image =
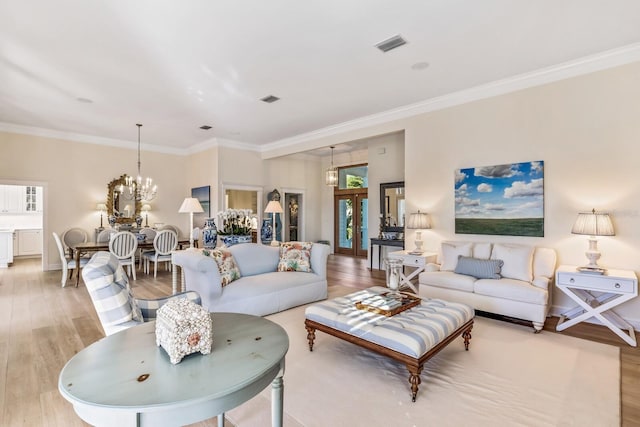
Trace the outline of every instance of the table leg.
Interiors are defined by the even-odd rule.
[[[75,258],[76,264],[76,288],[77,288],[79,284],[80,270],[80,265],[81,251],[79,250],[75,250],[76,254]]]
[[[274,379],[272,383],[272,427],[283,427],[283,389],[284,391],[283,377],[279,375],[279,376]]]
[[[222,413],[217,416],[217,421],[218,427],[224,427],[224,413]]]

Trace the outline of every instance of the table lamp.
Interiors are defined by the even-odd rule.
[[[265,213],[271,213],[273,221],[273,226],[271,246],[279,246],[279,243],[276,238],[276,223],[275,219],[277,213],[284,213],[283,209],[279,201],[275,200],[271,200],[267,205],[265,209]]]
[[[179,213],[190,213],[190,227],[189,236],[190,248],[193,248],[193,213],[203,213],[204,211],[200,203],[197,198],[185,198],[179,210]]]
[[[423,242],[421,239],[421,230],[426,229],[430,229],[431,227],[428,213],[423,213],[418,210],[418,212],[410,214],[407,224],[407,228],[412,229],[416,229],[416,233],[415,246],[414,253],[421,253],[423,252],[422,248]]]
[[[96,208],[100,213],[100,227],[102,230],[103,226],[103,212],[107,211],[106,210],[106,204],[104,203],[98,203],[96,207]]]
[[[597,262],[601,255],[597,247],[597,236],[611,236],[615,235],[614,228],[608,213],[596,213],[595,208],[590,212],[579,213],[572,229],[572,234],[589,235],[589,247],[585,254],[589,261],[588,265],[579,268],[579,270],[603,274],[605,269],[598,266]]]
[[[148,204],[144,204],[141,209],[144,213],[145,211],[145,227],[149,227],[148,222],[148,213],[151,209],[151,206]]]

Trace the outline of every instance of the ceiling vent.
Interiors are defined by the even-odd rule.
[[[396,35],[392,37],[376,44],[375,46],[380,50],[385,53],[396,48],[402,46],[408,42],[399,35]]]
[[[268,103],[272,103],[277,101],[281,98],[279,98],[273,95],[270,95],[263,98],[261,98],[261,101]]]
[[[213,127],[208,125],[207,125],[204,125],[200,126],[200,129],[205,130],[209,130]]]

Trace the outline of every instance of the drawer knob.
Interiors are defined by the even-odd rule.
[[[619,288],[622,286],[618,283],[616,283],[615,286],[615,288]]]
[[[570,278],[569,282],[572,283],[576,282],[575,281],[574,278]]]

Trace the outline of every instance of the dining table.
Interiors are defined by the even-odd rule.
[[[105,242],[85,242],[74,244],[69,247],[69,254],[71,258],[75,259],[77,268],[76,287],[79,285],[80,271],[80,259],[83,254],[101,251],[109,251],[109,241]],[[153,240],[144,240],[142,241],[138,240],[138,249],[154,249]],[[189,245],[190,241],[189,237],[178,237],[178,248],[181,249]]]

